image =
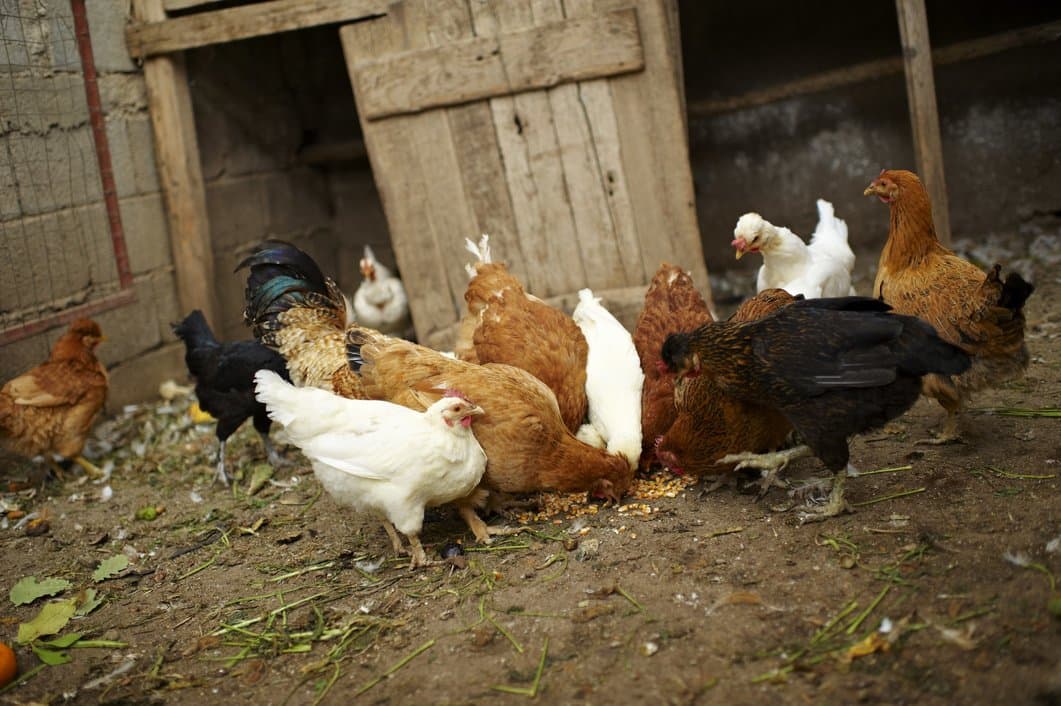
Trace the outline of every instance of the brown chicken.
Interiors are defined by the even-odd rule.
[[[421,411],[442,396],[447,389],[455,389],[474,400],[486,413],[476,422],[475,433],[488,458],[481,489],[506,493],[526,493],[548,490],[568,492],[589,491],[595,496],[618,501],[628,488],[634,475],[625,459],[577,440],[563,423],[554,395],[545,384],[524,370],[504,364],[490,363],[480,365],[452,359],[430,349],[366,329],[352,328],[348,332],[350,364],[361,373],[365,391],[373,398],[388,400]],[[472,507],[482,501],[481,496],[456,505],[480,541],[487,539],[487,528],[475,514]]]
[[[645,301],[636,323],[633,339],[645,378],[642,393],[642,452],[639,468],[645,471],[655,460],[655,448],[676,418],[674,377],[663,366],[659,353],[667,336],[672,333],[691,330],[713,320],[709,308],[687,272],[674,265],[662,263],[645,293]]]
[[[782,445],[792,428],[786,418],[777,410],[725,393],[709,374],[680,380],[674,391],[675,420],[656,445],[655,453],[661,463],[675,473],[696,475],[721,475],[733,470],[735,462],[720,462],[724,456],[746,452],[757,454],[773,450]],[[753,321],[761,318],[797,300],[782,289],[767,289],[743,303],[728,321],[733,322]],[[784,467],[780,463],[761,483],[763,493],[771,487],[776,472]]]
[[[104,338],[97,323],[88,319],[80,319],[71,324],[68,331],[56,342],[47,361],[6,383],[0,391],[0,445],[13,452],[28,457],[39,455],[56,454],[74,461],[93,477],[102,477],[103,473],[81,455],[90,427],[104,404],[108,388],[108,377],[105,367],[95,358],[94,349]]]
[[[958,346],[970,356],[972,365],[964,374],[951,376],[931,375],[924,379],[923,394],[936,399],[948,414],[941,435],[926,443],[944,443],[959,439],[958,419],[971,392],[1022,376],[1030,357],[1024,341],[1025,320],[1022,307],[1035,288],[1013,272],[1002,282],[998,263],[987,274],[940,244],[935,234],[929,197],[919,178],[912,172],[901,170],[884,170],[865,191],[865,195],[875,195],[891,207],[888,238],[880,257],[874,288],[874,296],[891,305],[895,312],[917,316],[931,324],[943,339]]]
[[[588,348],[584,335],[570,316],[526,293],[518,279],[510,273],[504,264],[491,262],[488,237],[484,235],[478,246],[468,243],[470,250],[478,255],[479,261],[467,267],[472,277],[464,294],[468,310],[461,323],[455,351],[462,360],[479,363],[504,363],[529,372],[547,385],[555,394],[565,426],[574,434],[582,426],[587,414],[586,372]]]
[[[297,387],[318,387],[352,399],[366,398],[358,375],[347,366],[344,332],[348,323],[346,301],[335,282],[323,274],[313,259],[291,244],[281,241],[268,241],[237,266],[236,270],[250,268],[245,294],[246,302],[244,317],[258,341],[282,355],[292,382]]]
[[[969,358],[962,350],[940,339],[930,325],[915,317],[892,314],[886,303],[863,297],[799,300],[755,321],[709,323],[692,332],[672,334],[664,343],[662,357],[670,370],[681,376],[710,376],[721,391],[734,398],[772,409],[787,419],[812,453],[835,473],[829,501],[821,510],[804,514],[804,520],[819,519],[837,514],[847,507],[843,499],[844,470],[849,460],[848,436],[879,427],[905,412],[919,398],[922,379],[927,374],[958,375],[969,368]]]

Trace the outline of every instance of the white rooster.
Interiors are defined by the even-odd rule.
[[[404,550],[394,528],[409,537],[413,568],[429,563],[419,539],[425,508],[467,497],[476,488],[486,467],[486,456],[471,430],[472,419],[485,411],[453,391],[421,412],[385,401],[347,399],[317,388],[296,388],[271,371],[261,370],[255,376],[257,399],[266,405],[270,418],[284,425],[288,439],[311,460],[317,480],[338,503],[380,516],[397,554]]]
[[[746,213],[738,220],[731,245],[735,248],[737,260],[750,251],[762,253],[763,263],[758,272],[757,292],[772,288],[784,289],[794,296],[801,294],[808,298],[835,297],[856,294],[850,280],[856,258],[848,244],[848,230],[845,221],[835,217],[833,205],[823,199],[817,199],[819,221],[808,245],[788,228],[773,225],[757,213]]]
[[[641,400],[644,378],[639,357],[630,334],[616,318],[602,306],[590,289],[581,289],[579,293],[579,302],[572,316],[584,335],[588,344],[586,388],[589,424],[579,431],[578,438],[591,445],[606,444],[607,451],[625,456],[633,469],[637,467],[641,451]]]
[[[364,256],[360,261],[360,268],[363,279],[355,293],[353,303],[356,320],[360,325],[375,329],[385,334],[406,337],[409,333],[411,322],[406,291],[400,279],[392,274],[389,269],[377,260],[371,248],[367,244],[364,248]]]

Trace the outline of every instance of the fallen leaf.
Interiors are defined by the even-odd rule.
[[[103,603],[102,597],[99,597],[96,589],[89,588],[82,591],[78,598],[79,605],[76,612],[77,616],[86,616],[98,607]]]
[[[613,613],[615,609],[613,604],[603,603],[586,607],[577,611],[571,618],[572,622],[579,623],[585,623],[593,620],[601,616]]]
[[[118,554],[102,561],[92,575],[93,580],[98,583],[116,575],[129,566],[129,558],[123,554]]]
[[[71,599],[56,601],[44,605],[38,615],[29,622],[20,624],[17,639],[20,644],[27,644],[44,635],[52,635],[61,631],[73,616],[76,609],[75,601]]]
[[[70,660],[68,653],[41,647],[36,644],[32,646],[32,650],[43,663],[52,666],[68,663]]]
[[[849,648],[840,658],[843,663],[849,663],[857,658],[867,656],[879,651],[882,652],[888,651],[891,647],[891,643],[878,632],[875,631],[859,642]]]
[[[68,580],[51,578],[40,581],[33,575],[19,580],[11,589],[9,595],[10,600],[16,605],[23,605],[31,603],[41,597],[54,595],[63,591],[72,586]]]

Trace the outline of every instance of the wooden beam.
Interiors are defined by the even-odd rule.
[[[704,99],[690,102],[688,110],[691,117],[704,117],[764,105],[798,96],[821,92],[902,73],[904,69],[903,57],[896,56],[823,72],[792,81],[739,95],[715,99]],[[932,51],[932,61],[935,66],[943,66],[970,60],[1013,49],[1052,42],[1061,38],[1061,21],[1055,21],[952,44]]]
[[[943,244],[950,244],[949,212],[947,195],[929,35],[924,0],[896,0],[904,61],[907,92],[918,174],[925,185],[931,200],[936,235]]]
[[[371,120],[536,89],[546,88],[565,83],[632,72],[644,68],[636,10],[628,9],[600,15],[568,19],[491,37],[476,37],[440,46],[404,52],[390,58],[356,64],[352,77],[357,86],[358,108],[363,118]]]
[[[143,18],[126,28],[126,40],[129,53],[134,58],[139,58],[226,42],[333,23],[346,23],[385,15],[391,0],[316,0],[312,4],[301,0],[271,0],[263,2],[169,19],[160,5],[161,16],[148,20]]]
[[[209,322],[215,328],[221,323],[217,316],[214,271],[214,262],[196,132],[183,54],[147,58],[143,66],[150,114],[154,137],[157,165],[165,201],[181,312],[185,314],[194,309],[201,309]],[[165,16],[161,0],[133,0],[133,11],[143,21],[157,21]]]
[[[175,11],[191,9],[205,5],[216,4],[225,0],[163,0],[164,9],[167,13]]]

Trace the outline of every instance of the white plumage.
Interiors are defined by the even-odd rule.
[[[589,422],[604,441],[609,452],[621,454],[627,459],[632,468],[636,468],[641,452],[641,399],[644,377],[631,335],[613,315],[604,308],[588,288],[579,291],[579,302],[573,313],[573,318],[585,337],[588,345],[587,374],[586,386]],[[592,435],[581,429],[578,437],[590,444]]]
[[[271,371],[261,370],[255,376],[257,399],[266,405],[270,418],[284,425],[288,440],[299,447],[312,464],[321,486],[339,503],[381,516],[397,552],[402,546],[391,525],[410,538],[414,568],[427,562],[419,537],[425,508],[466,497],[475,489],[485,469],[486,456],[470,428],[472,417],[483,414],[483,410],[461,397],[445,397],[433,404],[423,413],[385,401],[347,399],[317,388],[296,388]]]
[[[856,258],[848,244],[848,230],[845,222],[835,216],[833,204],[823,199],[817,199],[819,221],[808,245],[788,228],[773,225],[757,213],[745,213],[737,222],[732,243],[738,259],[747,252],[760,252],[763,257],[763,264],[758,271],[757,292],[772,288],[781,288],[793,295],[801,294],[808,298],[845,296],[856,294],[850,280]]]
[[[377,260],[371,248],[366,244],[360,264],[363,279],[355,293],[353,304],[356,319],[359,324],[390,335],[404,336],[408,334],[411,323],[407,295],[400,279],[392,274],[389,269]]]

